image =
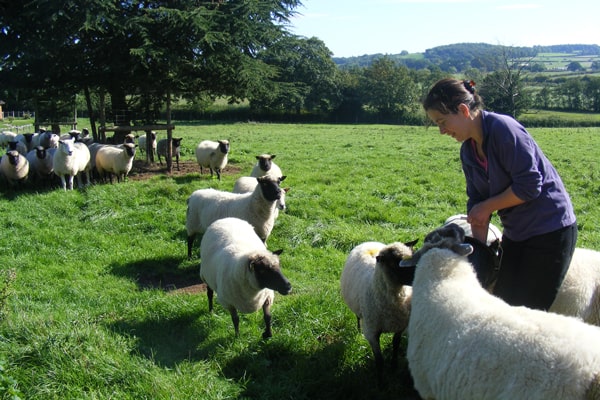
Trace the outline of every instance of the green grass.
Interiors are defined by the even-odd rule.
[[[183,159],[193,161],[193,149],[200,140],[226,138],[231,141],[230,168],[241,172],[225,174],[221,182],[198,173],[181,176],[160,175],[148,180],[92,186],[82,191],[40,190],[28,188],[19,191],[3,189],[0,195],[0,252],[5,279],[0,279],[0,302],[0,398],[9,386],[25,399],[346,399],[403,399],[412,397],[405,361],[397,371],[385,371],[387,387],[377,389],[371,349],[356,328],[356,320],[339,295],[339,278],[347,254],[357,243],[374,240],[386,243],[421,238],[449,215],[465,211],[464,181],[458,155],[459,144],[430,128],[377,125],[321,125],[249,124],[177,125],[174,134],[183,137]],[[217,304],[214,314],[208,314],[206,294],[185,294],[173,290],[184,283],[198,283],[198,259],[186,260],[185,200],[194,189],[209,187],[230,190],[236,178],[249,172],[257,154],[271,152],[287,176],[283,186],[292,187],[287,196],[288,211],[280,215],[268,243],[271,249],[283,248],[282,268],[294,286],[291,296],[276,296],[273,312],[273,339],[262,341],[262,313],[241,316],[239,338],[235,338],[230,315]],[[599,209],[600,173],[597,150],[600,146],[599,128],[531,129],[531,131],[563,177],[573,199],[580,227],[579,246],[600,249]],[[390,357],[391,335],[382,336],[385,357]]]

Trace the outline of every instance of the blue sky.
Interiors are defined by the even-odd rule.
[[[600,1],[594,0],[488,0],[302,0],[303,6],[298,9],[299,15],[292,19],[290,29],[293,34],[309,37],[318,36],[337,57],[346,57],[377,53],[396,54],[404,50],[411,52],[423,52],[427,49],[442,45],[460,43],[485,43],[509,46],[524,46],[566,44],[600,44]]]

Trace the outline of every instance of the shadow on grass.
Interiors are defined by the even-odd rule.
[[[159,289],[167,291],[172,291],[187,288],[201,284],[198,261],[189,261],[184,257],[165,257],[163,258],[147,258],[124,264],[115,263],[109,267],[110,272],[116,276],[125,277],[135,280],[140,290],[149,289]]]
[[[416,400],[420,398],[414,389],[406,365],[400,365],[396,371],[385,370],[386,383],[382,386],[378,386],[372,360],[367,361],[363,366],[351,368],[344,366],[345,354],[345,345],[341,342],[330,343],[311,353],[300,352],[292,349],[298,345],[291,342],[279,341],[272,339],[268,342],[257,342],[241,354],[231,359],[223,366],[223,373],[227,378],[235,380],[247,380],[246,389],[243,395],[253,399],[278,399],[282,398],[307,399],[396,399]]]

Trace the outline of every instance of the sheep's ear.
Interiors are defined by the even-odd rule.
[[[407,247],[412,248],[417,244],[419,239],[415,239],[415,240],[403,243],[407,246]]]
[[[279,182],[281,182],[285,180],[286,178],[286,176],[282,176],[279,178]]]
[[[250,261],[248,267],[251,272],[254,272],[254,261]]]
[[[280,255],[283,253],[283,249],[279,249],[272,252],[272,253],[279,256]]]
[[[399,267],[406,268],[416,267],[416,263],[417,259],[415,258],[410,258],[406,259],[400,260]]]
[[[260,160],[260,156],[259,157],[258,155],[254,157],[258,160]]]
[[[271,155],[271,159],[273,159],[277,156],[274,154],[273,154]]]
[[[462,243],[460,244],[452,245],[451,250],[454,252],[459,255],[464,256],[471,254],[473,251],[473,246],[467,243]]]
[[[283,188],[283,189],[287,194],[289,192],[290,188],[291,187],[286,187],[288,188]]]

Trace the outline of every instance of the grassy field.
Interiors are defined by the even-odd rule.
[[[176,124],[175,136],[183,138],[183,160],[193,165],[193,151],[199,140],[227,138],[231,141],[230,165],[220,182],[198,172],[161,174],[142,180],[133,178],[122,184],[101,184],[70,192],[29,188],[16,191],[3,188],[0,194],[0,247],[2,279],[0,283],[0,397],[8,398],[9,390],[26,399],[415,399],[404,360],[397,371],[385,371],[386,387],[378,388],[375,383],[374,363],[370,347],[356,328],[356,320],[340,298],[339,278],[347,254],[356,244],[373,240],[386,243],[421,238],[452,214],[465,212],[464,180],[458,156],[459,144],[433,130],[420,127],[369,125],[298,125],[243,123],[207,125]],[[271,152],[287,177],[283,185],[291,188],[287,196],[288,211],[280,215],[268,243],[270,250],[283,248],[282,268],[294,287],[290,296],[276,295],[273,311],[273,339],[262,341],[262,313],[241,316],[239,337],[235,338],[229,314],[217,304],[212,315],[208,313],[206,293],[192,293],[185,289],[199,283],[198,260],[186,258],[185,199],[196,189],[210,187],[230,191],[236,178],[250,172],[256,154]],[[534,129],[530,130],[561,174],[574,202],[580,229],[579,246],[600,249],[599,207],[600,181],[600,128]],[[391,335],[383,335],[382,341],[387,363],[391,347]]]

